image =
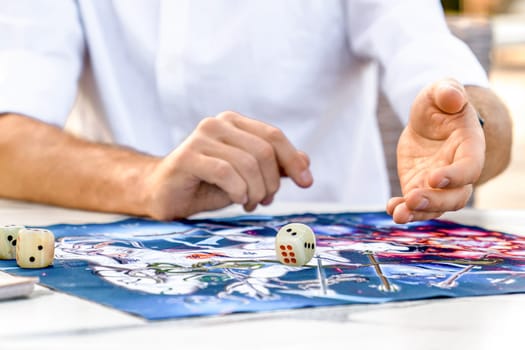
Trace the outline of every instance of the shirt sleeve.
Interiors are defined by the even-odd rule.
[[[483,68],[469,47],[462,41],[453,35],[448,28],[441,3],[436,0],[405,0],[401,1],[381,0],[350,0],[347,4],[348,31],[351,49],[356,56],[366,59],[373,59],[379,63],[381,75],[381,86],[396,113],[405,124],[408,120],[410,108],[416,96],[422,88],[442,78],[453,78],[465,85],[489,86],[489,80]]]
[[[8,112],[21,114],[40,119],[52,124],[63,126],[76,97],[84,52],[84,39],[75,1],[63,0],[0,0],[0,113]]]

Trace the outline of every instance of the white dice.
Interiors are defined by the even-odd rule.
[[[45,229],[29,228],[19,230],[16,246],[16,260],[18,265],[23,268],[43,268],[53,264],[55,243],[55,239],[54,234],[50,231]]]
[[[20,225],[5,225],[0,227],[0,259],[7,260],[15,259],[16,255],[16,246],[17,242],[18,232],[25,227]]]
[[[305,224],[299,223],[291,223],[284,226],[278,231],[275,242],[275,248],[277,257],[280,262],[286,265],[297,266],[301,266],[306,264],[314,257],[316,243],[315,236],[311,228]]]

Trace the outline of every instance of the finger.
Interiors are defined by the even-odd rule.
[[[201,140],[218,140],[212,143],[207,142],[204,152],[209,155],[228,160],[238,171],[248,184],[249,190],[248,192],[249,200],[245,208],[247,210],[253,210],[257,204],[274,195],[280,187],[280,179],[279,166],[272,145],[258,136],[241,129],[230,123],[217,118],[208,118],[200,123],[198,129],[205,137],[201,137]]]
[[[271,196],[267,196],[263,201],[262,200],[260,204],[265,205],[263,206],[267,206],[269,205],[273,202],[274,198],[274,195],[269,195]]]
[[[392,197],[388,202],[387,204],[386,211],[389,215],[392,215],[396,206],[404,202],[404,198],[402,197]]]
[[[303,158],[304,162],[307,164],[306,167],[309,168],[311,163],[309,156],[304,152],[299,150],[298,151],[299,155]],[[280,165],[280,175],[284,177],[288,177],[288,176],[283,168]]]
[[[299,187],[309,187],[313,182],[313,178],[307,163],[299,151],[294,147],[281,130],[268,124],[252,119],[247,118],[231,112],[220,113],[218,117],[229,121],[241,129],[251,134],[257,135],[271,144],[273,148],[278,164],[284,171],[285,175],[289,176]]]
[[[252,157],[256,164],[242,172],[252,177],[258,182],[262,182],[254,188],[254,193],[250,192],[250,201],[254,204],[261,202],[268,202],[278,190],[280,186],[280,173],[279,166],[273,148],[270,144],[259,138],[255,138],[251,135],[241,130],[239,130],[236,140],[231,143],[243,150]],[[249,211],[255,209],[255,205],[253,208],[244,208]],[[250,189],[252,188],[250,184]]]
[[[243,179],[247,185],[247,192],[248,200],[244,205],[245,210],[250,211],[254,210],[258,203],[262,202],[267,197],[272,196],[277,191],[278,187],[279,177],[275,168],[273,171],[277,180],[277,185],[271,185],[272,192],[268,192],[263,173],[261,169],[261,165],[255,157],[251,153],[247,152],[240,148],[235,147],[216,141],[210,143],[210,147],[202,153],[209,156],[225,160],[230,164]],[[272,172],[271,169],[265,169],[266,173]]]
[[[242,177],[228,161],[218,158],[200,154],[192,158],[191,162],[186,162],[187,166],[187,172],[207,183],[215,185],[221,189],[226,193],[233,203],[241,204],[245,205],[248,201],[248,185]]]
[[[407,208],[406,203],[402,203],[396,206],[392,215],[394,222],[401,224],[405,224],[409,222],[428,220],[440,217],[445,212],[432,212],[412,211]]]
[[[463,116],[462,111],[466,110],[467,100],[466,93],[461,85],[455,81],[450,79],[440,81],[424,88],[415,99],[411,109],[409,126],[418,134],[434,140],[442,140],[448,137],[452,131],[456,129],[454,121]]]
[[[473,189],[472,185],[457,187],[443,190],[429,189],[430,188],[420,189],[416,189],[411,191],[405,195],[405,205],[408,211],[415,212],[441,212],[458,210],[465,207],[472,193]]]
[[[463,139],[455,151],[451,164],[434,170],[429,176],[428,183],[431,187],[437,188],[454,187],[458,187],[474,183],[478,180],[483,168],[485,157],[485,143],[480,126],[472,128],[466,128],[461,132],[464,134]]]
[[[393,210],[392,215],[393,221],[397,223],[402,224],[412,221],[413,217],[413,215],[411,211],[407,208],[406,203],[402,202],[395,206]]]
[[[466,92],[462,85],[456,81],[451,79],[447,79],[439,82],[433,85],[432,93],[435,104],[438,108],[441,111],[448,114],[454,114],[459,112],[464,108],[467,103],[467,97]]]
[[[305,162],[307,167],[309,167],[311,163],[310,160],[309,156],[304,152],[300,150],[298,150],[299,156],[302,157]]]
[[[473,184],[479,179],[482,169],[482,161],[470,157],[455,161],[450,165],[436,169],[429,176],[428,181],[428,185],[436,189],[451,188],[455,188]],[[481,160],[485,157],[481,156]]]

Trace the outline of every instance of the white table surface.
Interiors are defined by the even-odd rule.
[[[265,349],[413,349],[525,349],[525,294],[428,300],[368,305],[355,305],[260,313],[239,314],[152,322],[72,296],[37,286],[30,297],[0,302],[0,350],[23,349],[162,349]],[[60,223],[108,222],[122,219],[124,216],[70,210],[11,201],[0,200],[0,224],[46,225]],[[464,209],[458,212],[445,214],[444,218],[467,224],[518,234],[525,233],[525,211],[515,210],[481,211],[472,209]],[[258,209],[257,214],[284,214],[289,213],[351,211],[351,209],[329,204],[291,203],[285,206],[274,206]],[[199,216],[224,216],[242,214],[236,207]]]

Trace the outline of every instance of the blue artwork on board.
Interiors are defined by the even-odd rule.
[[[396,226],[385,212],[314,214],[309,213],[281,216],[243,216],[232,218],[201,219],[164,222],[133,218],[111,223],[78,225],[64,224],[49,226],[56,236],[55,260],[53,266],[43,269],[19,269],[14,261],[0,261],[0,269],[13,274],[40,277],[40,283],[56,290],[74,295],[152,320],[245,312],[254,312],[334,305],[384,302],[439,297],[456,297],[525,292],[525,239],[519,236],[440,220],[433,220]],[[308,224],[316,234],[316,256],[307,266],[293,267],[279,263],[275,254],[275,236],[280,227],[292,222]]]

